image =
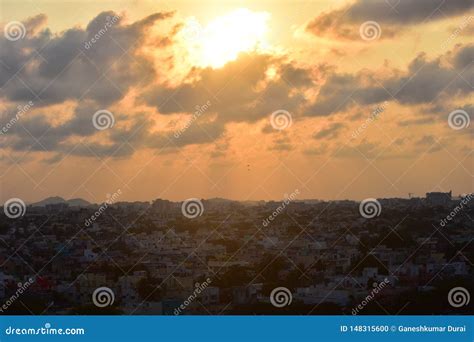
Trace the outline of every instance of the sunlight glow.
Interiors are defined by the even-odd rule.
[[[184,27],[181,31],[181,38],[184,42],[192,64],[201,67],[207,67],[220,68],[228,62],[236,59],[239,53],[246,52],[264,50],[268,45],[266,41],[266,34],[268,30],[267,22],[270,15],[265,12],[253,12],[247,9],[239,9],[210,21],[204,28],[195,18],[188,19]]]

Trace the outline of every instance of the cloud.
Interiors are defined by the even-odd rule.
[[[358,0],[346,6],[322,13],[308,23],[305,30],[319,36],[326,36],[335,37],[341,39],[360,39],[359,30],[359,26],[363,23],[369,21],[375,21],[381,26],[382,38],[390,38],[408,25],[422,24],[426,22],[445,19],[448,17],[461,15],[466,13],[470,10],[474,9],[474,3],[469,0],[404,0],[396,2],[372,0]]]
[[[339,135],[341,131],[345,126],[344,124],[340,123],[333,123],[327,127],[320,130],[317,133],[313,134],[313,138],[316,139],[333,139],[339,136]]]
[[[229,63],[219,69],[206,68],[202,69],[194,69],[189,76],[193,81],[180,84],[176,86],[157,85],[146,92],[142,98],[146,104],[156,107],[161,114],[193,113],[196,106],[211,100],[213,104],[209,111],[216,114],[218,122],[255,122],[277,110],[282,109],[293,112],[305,103],[305,97],[297,90],[312,85],[311,80],[303,70],[282,62],[268,55],[256,54],[241,54],[237,60]],[[270,67],[278,67],[277,78],[269,80],[266,74]]]
[[[424,54],[420,54],[410,62],[405,70],[392,70],[383,79],[374,72],[365,70],[354,73],[338,73],[333,66],[296,63],[291,58],[257,53],[246,53],[221,68],[193,68],[183,80],[163,80],[157,76],[150,58],[142,54],[142,46],[154,48],[157,55],[173,40],[163,43],[162,37],[150,37],[150,29],[159,21],[172,17],[173,13],[156,13],[136,22],[126,23],[122,15],[107,10],[94,17],[85,28],[75,27],[55,35],[43,27],[47,18],[43,14],[25,21],[28,34],[24,39],[12,43],[0,37],[1,49],[0,82],[3,86],[2,100],[13,106],[24,101],[35,100],[35,108],[1,137],[13,153],[20,151],[45,151],[55,155],[46,159],[55,163],[66,154],[91,157],[127,157],[142,149],[152,149],[159,153],[173,152],[190,145],[214,143],[231,132],[225,129],[232,123],[268,123],[272,112],[283,110],[290,112],[296,126],[300,117],[327,116],[386,101],[396,101],[407,106],[422,104],[445,109],[452,98],[461,98],[472,93],[474,45],[458,46],[443,56],[429,58]],[[272,144],[264,147],[271,150],[286,151],[295,149],[292,139],[267,124],[262,129],[262,133],[274,133]],[[97,110],[111,107],[117,121],[113,129],[98,131],[92,124],[92,116]],[[313,133],[313,138],[322,142],[337,138],[349,122],[336,122]],[[401,127],[428,123],[428,117],[415,117],[398,123]],[[67,103],[73,103],[73,111],[68,119],[54,105]],[[326,154],[327,146],[322,144],[317,148],[304,150],[305,154]],[[377,147],[365,142],[359,147],[369,155]],[[213,157],[222,156],[223,150],[215,149]],[[195,115],[197,108],[202,108],[209,103],[199,116]],[[12,117],[0,118],[2,127]],[[347,156],[352,152],[346,149],[340,153]],[[441,112],[434,111],[432,117],[439,116]],[[125,97],[132,92],[131,100]],[[126,101],[127,109],[121,106]],[[354,116],[346,121],[356,120]]]
[[[366,75],[360,74],[342,74],[334,73],[329,76],[321,87],[317,96],[313,103],[306,107],[304,114],[308,116],[324,116],[343,111],[347,108],[355,104],[367,105],[384,101],[390,99],[390,94],[382,87],[378,86],[376,80],[372,79],[368,83],[366,79]],[[373,84],[368,87],[367,83]]]
[[[166,84],[154,84],[144,89],[144,93],[138,96],[139,101],[156,108],[147,109],[141,113],[115,113],[118,124],[106,132],[98,132],[91,123],[93,115],[98,109],[96,101],[91,99],[82,101],[77,107],[70,119],[52,127],[45,113],[25,117],[7,133],[9,146],[15,151],[33,150],[75,154],[83,156],[107,156],[122,157],[133,154],[136,150],[144,148],[159,150],[176,149],[195,144],[209,144],[221,138],[226,131],[226,125],[232,122],[254,122],[268,118],[273,111],[284,108],[295,116],[326,116],[344,112],[356,106],[367,106],[389,100],[395,100],[404,105],[428,104],[432,106],[440,104],[446,111],[445,104],[451,97],[468,95],[473,90],[468,81],[473,79],[469,61],[474,51],[471,46],[460,46],[444,56],[429,60],[424,53],[413,59],[405,71],[393,71],[390,77],[382,79],[367,71],[351,74],[340,74],[328,69],[324,74],[326,81],[318,88],[309,76],[312,70],[300,68],[267,55],[247,54],[219,69],[194,69],[189,76],[189,80],[173,86]],[[343,123],[334,123],[313,134],[313,139],[326,140],[337,138],[344,127]],[[160,130],[155,129],[156,120],[178,114],[188,123],[181,132],[183,120]],[[423,124],[437,116],[445,118],[446,113],[433,111],[432,116],[400,121],[399,126]],[[284,140],[275,140],[270,149],[283,151],[294,149],[289,139]],[[310,88],[318,93],[312,101],[307,100],[304,94]],[[209,104],[201,114],[192,120],[197,107],[204,108],[202,104]],[[78,138],[87,138],[79,148],[73,149]],[[268,79],[269,68],[277,69],[275,76]],[[263,133],[278,132],[267,125],[263,129]],[[179,137],[174,136],[180,130]]]
[[[68,140],[75,137],[80,138],[91,137],[98,132],[92,123],[93,114],[97,111],[96,106],[89,103],[84,103],[76,108],[71,118],[59,125],[53,126],[46,115],[42,112],[46,109],[41,109],[40,113],[36,115],[27,115],[23,117],[6,132],[5,136],[10,138],[7,145],[14,150],[19,151],[31,150],[36,151],[60,151],[65,152],[72,148],[67,143]],[[5,123],[9,121],[10,117],[5,117],[0,124],[0,126],[5,126]]]
[[[304,114],[308,116],[325,116],[343,111],[354,105],[369,105],[386,101],[395,100],[404,105],[425,104],[434,104],[443,102],[454,96],[465,96],[473,92],[474,68],[471,67],[474,59],[474,45],[458,46],[454,51],[429,61],[426,54],[420,54],[410,62],[406,71],[393,71],[394,76],[384,79],[378,78],[373,74],[364,71],[354,74],[343,74],[333,73],[326,80],[313,103],[306,107]]]
[[[318,16],[309,22],[306,27],[307,31],[319,36],[330,36],[345,39],[360,39],[359,32],[359,26],[366,21],[376,21],[382,28],[382,37],[393,37],[399,30],[408,25],[414,25],[436,20],[441,20],[448,17],[461,15],[466,13],[470,10],[474,9],[474,2],[467,0],[404,0],[396,2],[372,0],[357,0],[349,5],[323,13]]]
[[[431,117],[420,117],[422,118],[417,118],[413,119],[403,120],[399,122],[398,123],[399,126],[404,127],[417,125],[421,125],[430,124],[434,122],[433,118]]]
[[[155,73],[151,62],[137,52],[144,33],[156,22],[171,17],[172,13],[155,13],[142,20],[126,25],[121,16],[111,11],[99,13],[85,28],[71,28],[59,34],[54,34],[44,26],[46,18],[43,14],[26,21],[27,31],[26,38],[11,42],[2,35],[0,39],[0,84],[4,97],[11,101],[27,101],[38,98],[38,106],[59,103],[69,99],[76,100],[92,99],[102,106],[108,105],[122,98],[130,87],[140,83],[145,84],[153,78]]]
[[[439,151],[442,149],[442,145],[434,136],[430,135],[426,135],[415,141],[414,146],[415,144],[415,150],[417,150],[421,153],[425,152],[432,153]]]
[[[430,135],[426,135],[420,138],[420,139],[416,141],[416,145],[433,145],[436,141],[434,137]]]
[[[143,114],[114,112],[117,123],[114,128],[103,132],[97,131],[92,124],[92,116],[98,110],[116,104],[139,78],[134,77],[134,61],[130,61],[131,65],[118,64],[107,78],[108,86],[96,81],[97,90],[94,94],[80,95],[79,89],[95,79],[80,65],[67,67],[65,72],[59,71],[75,58],[70,50],[90,37],[93,32],[101,27],[102,20],[109,20],[114,12],[104,12],[91,21],[86,30],[71,29],[56,37],[51,36],[52,46],[46,53],[56,56],[55,66],[40,63],[34,72],[30,72],[25,79],[29,84],[54,80],[51,86],[40,95],[44,106],[37,106],[38,112],[31,116],[25,117],[7,133],[9,147],[15,151],[34,150],[86,156],[127,156],[142,148],[162,149],[179,148],[194,144],[207,144],[215,141],[223,135],[226,123],[245,121],[254,122],[281,108],[296,110],[304,101],[304,97],[295,90],[309,87],[313,82],[306,71],[267,55],[250,54],[241,56],[221,69],[194,69],[190,76],[194,81],[171,86],[160,84],[140,87],[138,93],[142,102],[156,107],[164,116],[182,113],[192,115],[198,106],[209,104],[198,119],[194,121],[180,133],[178,139],[174,134],[180,127],[169,127],[158,132],[155,127],[154,111],[149,109]],[[81,99],[70,119],[53,126],[49,119],[57,113],[45,113],[49,108],[44,102],[61,103],[77,96]],[[114,32],[117,39],[124,35],[122,43],[140,37],[140,28],[164,16],[149,16],[142,21],[123,27],[120,18],[116,24],[121,34]],[[106,41],[104,35],[86,52],[95,55],[93,62],[105,65],[109,61],[120,59],[124,52],[111,49],[106,55],[99,45]],[[16,79],[6,84],[7,96],[11,102],[31,97],[29,92],[23,93]],[[109,83],[109,79],[128,78],[121,84],[124,94]],[[269,80],[267,74],[269,67],[277,68],[278,76]],[[62,89],[55,89],[57,81]],[[73,68],[77,71],[66,76]],[[87,138],[77,145],[78,139]],[[284,144],[276,144],[281,148],[285,148]],[[51,96],[44,97],[50,90]],[[77,73],[73,83],[72,76]]]
[[[317,147],[310,148],[303,150],[303,152],[305,155],[316,156],[323,155],[327,153],[329,149],[327,144],[322,144]]]
[[[274,140],[272,145],[269,148],[269,150],[280,151],[280,152],[285,151],[290,151],[294,149],[293,145],[291,143],[291,139],[287,136],[282,136],[284,137],[279,137]]]
[[[340,148],[337,148],[333,153],[333,157],[344,158],[364,158],[372,159],[381,156],[381,152],[384,151],[380,149],[380,145],[372,142],[363,141],[363,142],[355,146],[350,146],[346,145]]]

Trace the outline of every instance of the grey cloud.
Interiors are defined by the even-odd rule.
[[[68,150],[67,140],[72,137],[90,137],[98,132],[94,127],[92,123],[93,114],[97,111],[97,107],[90,104],[84,104],[76,108],[72,118],[60,125],[52,126],[44,113],[32,116],[26,115],[20,118],[4,135],[9,138],[5,145],[17,151],[31,150],[36,151],[63,151]],[[10,119],[10,117],[5,117],[0,124],[3,127]]]
[[[463,14],[470,10],[474,9],[474,3],[470,0],[403,0],[393,3],[393,10],[390,1],[366,0],[359,0],[350,6],[345,16],[352,21],[359,22],[367,20],[375,20],[383,23],[398,24],[413,24],[440,19],[444,19],[449,16],[455,16]]]
[[[313,136],[314,139],[333,139],[339,136],[340,132],[345,126],[344,124],[340,123],[333,123],[327,127],[320,130],[316,133]]]
[[[389,93],[383,87],[369,86],[363,86],[363,76],[359,74],[354,75],[350,74],[332,74],[322,86],[315,101],[305,108],[305,115],[312,116],[325,116],[342,111],[355,104],[367,105],[384,101],[391,98]],[[372,83],[376,84],[374,80]]]
[[[313,80],[310,74],[307,69],[301,68],[296,67],[290,64],[285,64],[281,69],[281,78],[286,81],[290,83],[291,86],[300,87],[308,87],[313,85]]]
[[[434,137],[432,136],[426,135],[417,140],[416,143],[418,145],[431,145],[435,143],[436,141]]]
[[[75,110],[72,117],[59,125],[52,126],[46,113],[40,112],[33,115],[24,115],[13,125],[9,129],[2,137],[5,142],[4,146],[9,148],[13,151],[25,151],[29,150],[36,151],[55,152],[59,154],[49,160],[54,163],[63,155],[67,153],[74,155],[90,157],[105,157],[109,156],[118,158],[132,155],[136,150],[144,148],[163,149],[178,148],[194,144],[203,144],[215,141],[221,137],[225,130],[223,122],[211,121],[205,116],[192,121],[188,128],[179,131],[179,136],[174,135],[179,130],[154,131],[154,122],[150,113],[139,113],[132,115],[120,113],[113,113],[116,121],[114,127],[103,131],[98,131],[93,124],[93,115],[99,109],[94,102],[83,102]],[[0,126],[4,127],[15,115],[14,109],[8,111],[9,114],[0,120]],[[89,141],[89,138],[101,135],[106,142],[101,143]],[[80,138],[75,140],[70,138]]]
[[[305,109],[305,115],[312,116],[322,116],[340,112],[355,104],[368,105],[396,99],[400,104],[434,104],[441,101],[445,101],[452,96],[465,96],[473,92],[474,76],[474,68],[469,67],[474,59],[474,49],[472,45],[458,47],[449,59],[451,65],[444,60],[442,56],[430,61],[424,54],[417,56],[409,65],[406,72],[397,72],[396,76],[386,79],[376,79],[372,76],[361,73],[355,74],[332,74],[322,86],[315,101]]]
[[[455,57],[454,60],[454,64],[457,70],[463,70],[469,66],[473,66],[472,65],[474,61],[474,45],[470,45],[465,47],[461,49]]]
[[[350,4],[341,8],[322,13],[308,23],[307,30],[317,35],[328,35],[335,36],[340,38],[359,39],[358,26],[366,21],[375,21],[381,25],[382,29],[382,37],[393,37],[395,33],[407,25],[413,25],[420,24],[431,21],[444,19],[448,17],[461,15],[474,9],[474,2],[470,0],[408,0],[394,1],[364,0],[358,0]]]
[[[86,29],[76,28],[69,29],[57,35],[53,35],[49,30],[40,28],[44,23],[44,15],[26,21],[29,26],[28,32],[38,32],[34,34],[27,34],[24,39],[11,42],[2,35],[0,40],[0,83],[4,96],[11,101],[29,101],[37,95],[40,99],[38,106],[59,103],[69,99],[92,99],[105,106],[120,99],[132,85],[150,81],[155,73],[150,62],[137,53],[137,49],[144,33],[154,22],[171,17],[171,13],[159,13],[153,14],[140,21],[127,25],[123,24],[120,16],[111,11],[100,14],[91,21]],[[110,18],[118,18],[112,22]]]
[[[267,55],[243,54],[235,61],[227,64],[221,69],[195,69],[190,76],[196,81],[182,84],[176,87],[166,86],[155,86],[143,96],[142,100],[149,105],[155,106],[161,114],[188,113],[193,113],[195,106],[210,100],[212,104],[208,111],[217,114],[217,120],[222,123],[247,121],[253,122],[270,115],[274,111],[282,109],[292,112],[297,111],[305,102],[304,96],[298,91],[297,83],[301,88],[311,83],[302,75],[300,70],[292,67],[287,64],[279,65],[282,69],[279,77],[274,80],[266,81],[266,72],[270,66],[278,62]],[[260,89],[255,86],[261,82],[267,82]],[[283,73],[292,80],[287,81],[282,77]],[[291,86],[289,82],[295,82]]]
[[[153,131],[153,121],[143,113],[142,115],[133,118],[133,124],[129,128],[115,129],[111,130],[111,139],[114,143],[119,144],[126,142],[135,149],[144,148],[162,149],[167,148],[179,148],[190,145],[199,144],[204,144],[212,142],[220,138],[226,130],[222,123],[215,121],[210,121],[203,118],[200,118],[190,123],[189,126],[183,129],[173,129],[165,131]]]
[[[417,151],[421,153],[424,152],[433,153],[441,150],[442,148],[442,143],[437,140],[434,136],[428,135],[426,135],[415,141],[415,146]]]
[[[423,117],[421,118],[411,119],[405,120],[398,122],[398,125],[402,127],[405,127],[415,125],[421,125],[430,124],[434,122],[435,120],[431,117]]]
[[[472,46],[466,46],[458,51],[454,58],[454,67],[444,65],[441,58],[430,61],[422,54],[410,63],[406,76],[389,80],[385,82],[384,86],[392,93],[399,102],[408,104],[427,103],[434,101],[440,96],[447,95],[465,95],[473,91],[473,87],[468,82],[473,80],[474,74],[474,69],[465,70],[463,63],[458,59],[465,60],[466,56],[470,56],[472,62],[474,56]]]

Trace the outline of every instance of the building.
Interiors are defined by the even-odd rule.
[[[436,192],[426,193],[426,200],[427,204],[434,206],[442,206],[447,205],[450,203],[452,196],[452,191],[448,192],[450,193]]]

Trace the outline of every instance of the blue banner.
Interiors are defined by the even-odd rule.
[[[0,342],[19,341],[75,341],[102,342],[106,341],[175,342],[193,341],[220,342],[224,341],[239,342],[269,342],[360,341],[369,342],[374,341],[411,341],[424,342],[449,341],[470,342],[474,341],[473,328],[473,316],[181,316],[177,317],[163,316],[0,316]]]

